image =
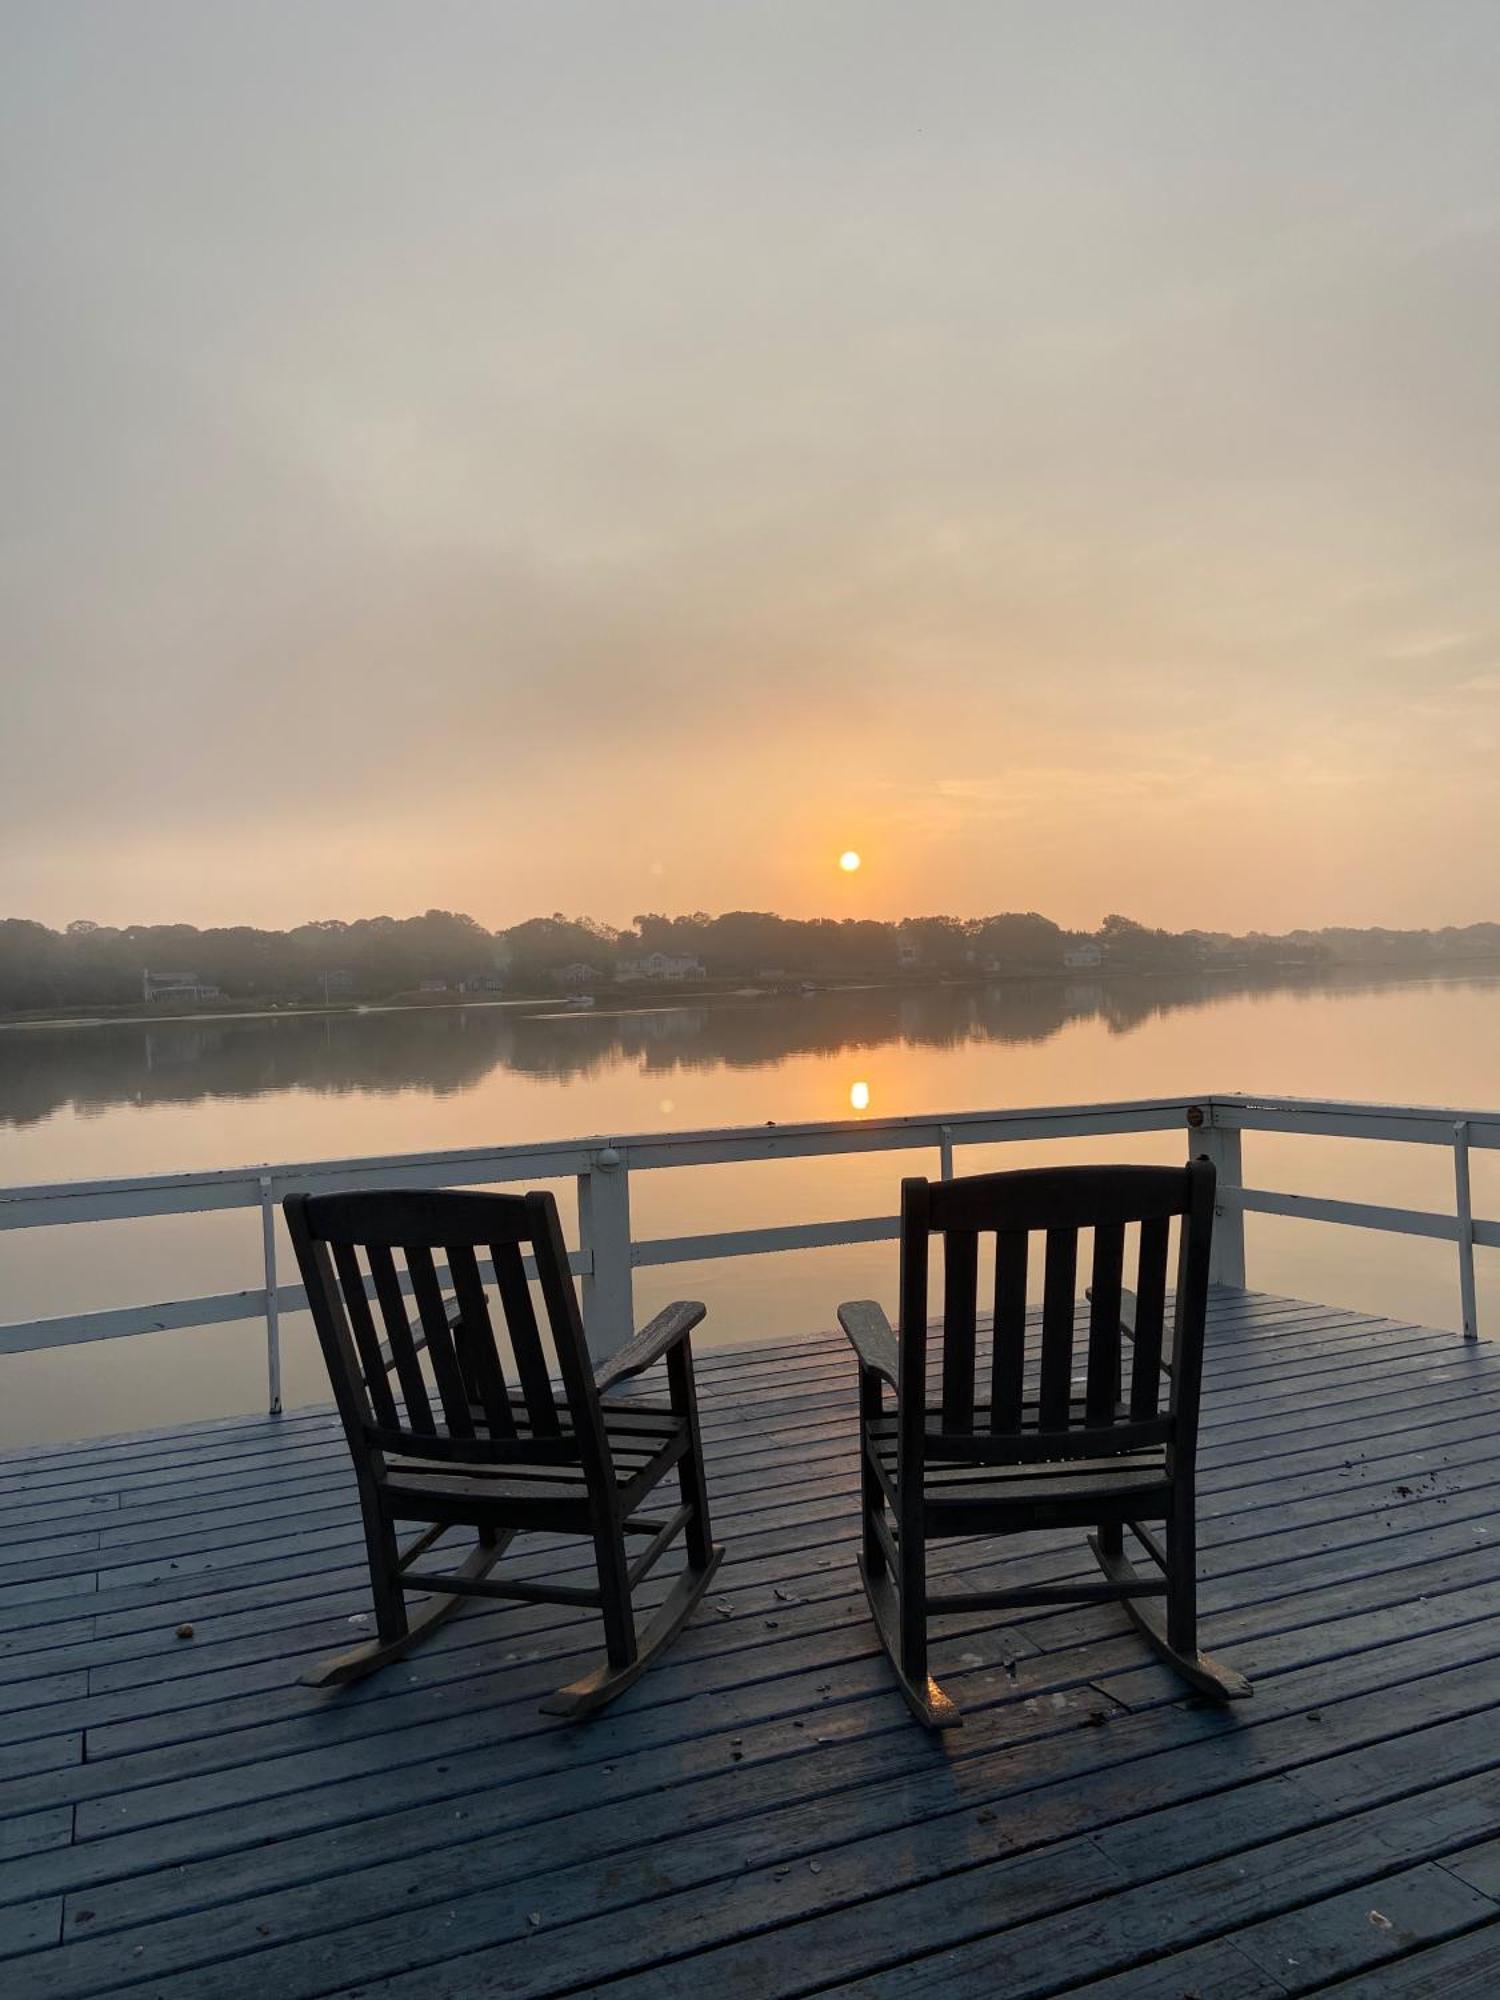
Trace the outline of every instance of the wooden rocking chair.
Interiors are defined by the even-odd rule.
[[[689,1336],[706,1309],[693,1301],[670,1305],[596,1373],[590,1359],[553,1196],[413,1191],[289,1196],[283,1204],[356,1472],[374,1598],[376,1638],[304,1674],[313,1686],[352,1681],[401,1656],[470,1595],[599,1608],[607,1651],[603,1663],[541,1704],[545,1713],[581,1718],[621,1693],[675,1637],[704,1593],[723,1555],[711,1539]],[[577,1535],[593,1541],[597,1588],[489,1575],[513,1537],[524,1530]],[[633,1604],[634,1589],[684,1529],[687,1561],[670,1593],[638,1634]],[[610,1390],[664,1358],[668,1376],[668,1403],[611,1402]],[[474,1543],[451,1571],[413,1567],[455,1525],[474,1529]],[[642,1502],[675,1467],[681,1503],[661,1517],[638,1514]],[[553,1352],[549,1362],[523,1263],[523,1245],[533,1251]],[[516,1389],[507,1383],[492,1296],[513,1357]],[[396,1522],[428,1524],[405,1548],[397,1547]],[[627,1535],[647,1537],[642,1553],[626,1559]],[[430,1593],[425,1607],[408,1612],[407,1592]],[[371,1290],[386,1334],[383,1341],[371,1310]],[[404,1294],[409,1287],[418,1313],[413,1326]]]
[[[863,1531],[860,1571],[879,1632],[912,1710],[930,1728],[957,1725],[961,1712],[928,1672],[929,1614],[1120,1599],[1151,1645],[1195,1689],[1221,1701],[1251,1693],[1246,1679],[1197,1650],[1195,1460],[1215,1181],[1213,1166],[1202,1159],[1185,1168],[1073,1167],[1005,1172],[932,1184],[918,1177],[902,1183],[900,1342],[875,1302],[847,1303],[838,1318],[858,1357]],[[926,1542],[940,1535],[974,1537],[1085,1525],[1105,1581],[933,1594],[926,1586]],[[984,1385],[975,1387],[979,1237],[989,1232],[995,1247],[994,1334]],[[935,1233],[944,1238],[940,1398],[928,1399],[928,1244]],[[1039,1366],[1033,1375],[1026,1352],[1028,1244],[1032,1231],[1045,1235]],[[1083,1379],[1075,1382],[1074,1340],[1079,1231],[1092,1230],[1092,1275]],[[1138,1224],[1135,1293],[1123,1289],[1126,1228]],[[1168,1242],[1174,1218],[1180,1218],[1175,1297],[1168,1315]],[[1124,1549],[1127,1528],[1157,1573],[1142,1575]],[[1146,1526],[1165,1522],[1165,1546]],[[895,1390],[895,1411],[885,1408],[885,1387]],[[1122,1335],[1130,1346],[1128,1377],[1123,1366]]]

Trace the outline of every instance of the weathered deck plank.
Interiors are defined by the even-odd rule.
[[[296,1675],[369,1611],[346,1457],[327,1411],[217,1424],[0,1456],[0,1990],[20,2000],[113,1993],[457,2000],[488,1994],[732,1995],[1087,1994],[1093,2000],[1331,1992],[1491,1991],[1500,1954],[1500,1456],[1500,1351],[1402,1323],[1228,1291],[1214,1300],[1201,1441],[1204,1640],[1256,1679],[1256,1698],[1229,1716],[1195,1706],[1107,1606],[955,1618],[937,1645],[937,1671],[958,1686],[967,1726],[939,1746],[909,1721],[877,1650],[857,1581],[852,1367],[839,1342],[820,1336],[701,1358],[699,1390],[718,1529],[730,1552],[710,1609],[615,1711],[580,1730],[536,1714],[565,1657],[598,1647],[589,1616],[548,1607],[472,1607],[411,1660],[342,1695],[300,1688]],[[1086,1576],[1090,1559],[1069,1534],[1010,1544],[1006,1580]],[[1002,1559],[997,1547],[958,1542],[941,1552],[952,1578],[982,1587]],[[527,1558],[540,1573],[586,1564],[586,1553],[553,1543]]]

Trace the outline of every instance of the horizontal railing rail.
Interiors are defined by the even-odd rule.
[[[590,1348],[602,1357],[624,1344],[633,1327],[633,1272],[640,1268],[889,1240],[898,1234],[896,1215],[795,1223],[640,1240],[631,1231],[629,1187],[633,1173],[769,1160],[931,1150],[944,1177],[963,1147],[1181,1130],[1191,1153],[1207,1153],[1219,1172],[1219,1215],[1213,1276],[1226,1285],[1245,1283],[1243,1216],[1249,1211],[1456,1243],[1464,1333],[1477,1338],[1473,1247],[1500,1247],[1500,1223],[1471,1213],[1470,1150],[1500,1150],[1500,1113],[1240,1095],[1203,1095],[1090,1104],[583,1138],[497,1147],[295,1162],[202,1172],[0,1188],[0,1231],[249,1208],[259,1213],[264,1282],[255,1288],[0,1324],[0,1353],[29,1351],[155,1331],[255,1319],[265,1321],[270,1407],[280,1408],[279,1316],[307,1307],[303,1287],[281,1282],[277,1267],[276,1211],[286,1193],[372,1186],[499,1186],[572,1178],[577,1182],[580,1241],[570,1260],[582,1283]],[[1275,1191],[1244,1185],[1240,1143],[1245,1132],[1283,1133],[1448,1147],[1455,1163],[1453,1214]]]

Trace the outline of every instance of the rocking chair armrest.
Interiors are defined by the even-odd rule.
[[[706,1305],[696,1301],[677,1301],[665,1307],[620,1350],[596,1369],[595,1386],[602,1393],[651,1366],[675,1346],[687,1340],[693,1328],[706,1317]]]
[[[865,1300],[844,1303],[838,1310],[839,1324],[855,1351],[861,1366],[874,1372],[895,1388],[899,1388],[899,1353],[897,1341],[886,1314],[878,1302]]]

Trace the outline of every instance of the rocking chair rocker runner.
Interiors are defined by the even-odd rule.
[[[313,1686],[352,1681],[399,1657],[471,1595],[599,1608],[604,1624],[606,1660],[541,1704],[545,1713],[580,1718],[619,1695],[674,1638],[705,1591],[723,1555],[711,1539],[689,1336],[706,1309],[693,1301],[670,1305],[596,1373],[589,1356],[555,1202],[550,1195],[407,1191],[288,1196],[284,1209],[356,1471],[374,1599],[377,1637],[304,1675]],[[527,1531],[583,1536],[593,1541],[598,1588],[490,1575],[515,1534]],[[633,1603],[635,1588],[684,1529],[687,1561],[670,1592],[638,1634]],[[667,1404],[611,1400],[617,1385],[665,1359]],[[474,1544],[451,1571],[416,1566],[454,1525],[475,1530]],[[675,1468],[681,1503],[661,1516],[637,1512],[648,1495]],[[522,1246],[533,1251],[553,1353],[550,1361],[529,1288]],[[497,1329],[508,1334],[517,1387],[508,1385]],[[403,1550],[397,1543],[396,1522],[427,1524]],[[644,1550],[627,1560],[625,1537],[645,1536]],[[408,1611],[406,1593],[428,1593],[425,1606]],[[383,1341],[371,1309],[371,1288],[386,1335]],[[406,1290],[416,1298],[417,1324],[408,1315]]]
[[[875,1302],[847,1303],[838,1318],[858,1357],[863,1535],[860,1570],[878,1630],[910,1707],[930,1728],[957,1725],[960,1711],[928,1672],[928,1616],[935,1613],[1119,1599],[1151,1645],[1194,1689],[1222,1701],[1252,1692],[1244,1677],[1197,1650],[1195,1460],[1215,1181],[1213,1165],[1200,1159],[1184,1169],[1123,1167],[1022,1170],[941,1182],[908,1178],[902,1188],[900,1342]],[[941,1593],[926,1588],[926,1541],[942,1535],[974,1537],[1083,1525],[1096,1528],[1089,1541],[1105,1581]],[[928,1246],[935,1233],[944,1239],[940,1396],[928,1400]],[[979,1244],[985,1233],[995,1238],[994,1334],[990,1356],[976,1356]],[[1033,1375],[1027,1356],[1027,1259],[1031,1233],[1045,1235],[1039,1366]],[[1092,1230],[1092,1280],[1080,1380],[1075,1380],[1074,1339],[1079,1232]],[[1139,1225],[1135,1291],[1123,1287],[1127,1225]],[[1168,1314],[1168,1252],[1173,1219],[1180,1219],[1175,1301]],[[1127,1528],[1158,1574],[1142,1574],[1124,1550]],[[1166,1523],[1165,1547],[1145,1524]]]

